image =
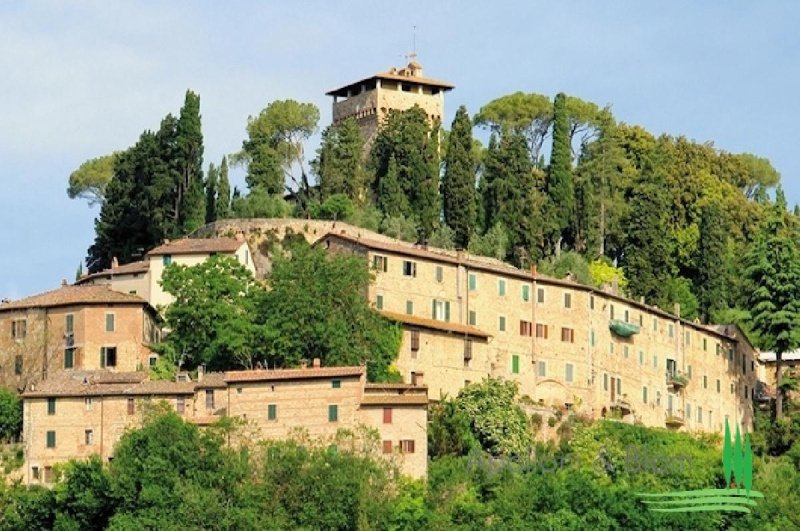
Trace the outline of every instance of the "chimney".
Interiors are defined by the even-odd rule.
[[[170,243],[170,239],[165,238],[163,241],[163,244],[168,244]]]
[[[645,297],[643,296],[642,295],[639,299],[640,304],[645,304]]]
[[[320,368],[321,366],[321,362],[320,358],[313,358],[312,364],[313,368]]]
[[[411,384],[415,386],[423,386],[424,384],[424,373],[422,372],[412,372],[411,375]]]
[[[537,276],[537,265],[534,263],[530,265],[530,273],[533,277]]]
[[[682,316],[681,315],[681,309],[680,304],[676,302],[675,304],[674,302],[673,313],[678,317]]]
[[[62,287],[64,287],[68,285],[68,283],[66,279],[62,279],[61,284]]]
[[[205,369],[204,365],[199,365],[197,371],[197,381],[200,382],[203,380]]]
[[[114,256],[111,261],[111,268],[115,268],[119,267],[118,257]]]
[[[236,231],[235,236],[234,236],[237,241],[244,241],[245,239],[244,231],[241,229],[240,229]]]
[[[459,263],[464,261],[465,257],[465,253],[463,249],[458,249],[456,252],[457,261],[459,262]]]

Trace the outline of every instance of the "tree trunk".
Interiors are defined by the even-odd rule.
[[[775,416],[776,420],[782,419],[783,415],[783,401],[782,378],[782,352],[776,352],[776,411]]]

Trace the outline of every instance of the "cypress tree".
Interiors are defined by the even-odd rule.
[[[228,168],[227,157],[223,156],[221,164],[218,173],[217,198],[215,208],[216,209],[215,216],[217,220],[229,218],[231,214],[230,208],[231,202],[231,194],[228,173]]]
[[[321,145],[316,159],[312,162],[312,166],[319,179],[321,197],[323,201],[332,195],[343,194],[358,203],[363,203],[367,197],[366,191],[365,172],[363,165],[363,142],[358,125],[354,119],[350,118],[341,123],[330,126],[323,131]]]
[[[410,210],[407,199],[400,186],[398,174],[398,165],[393,155],[390,156],[386,174],[380,180],[377,198],[377,206],[385,215],[394,217],[401,216],[408,216]]]
[[[176,185],[176,224],[179,236],[192,232],[204,224],[205,216],[205,203],[204,199],[202,166],[203,160],[203,138],[201,124],[199,95],[187,89],[184,105],[181,110],[177,126],[177,168],[179,175]]]
[[[573,221],[575,205],[574,190],[572,171],[572,155],[570,141],[570,120],[566,102],[566,94],[558,93],[554,101],[553,141],[549,170],[548,170],[545,190],[547,195],[548,202],[547,214],[551,235],[551,243],[556,251],[560,246],[563,239],[569,240],[569,229]]]
[[[695,291],[697,295],[701,317],[704,322],[709,322],[711,315],[727,306],[726,301],[727,284],[726,279],[727,265],[727,221],[722,210],[717,203],[711,203],[703,207],[701,213],[700,228],[700,235],[696,260],[697,274],[695,278]]]
[[[475,232],[477,223],[475,179],[475,173],[476,163],[474,159],[472,148],[473,141],[471,121],[465,107],[461,106],[457,111],[448,139],[442,184],[443,213],[445,222],[454,232],[454,243],[461,248],[467,248],[471,235]]]
[[[425,173],[420,183],[418,194],[416,215],[419,221],[419,231],[420,241],[427,242],[440,220],[441,209],[439,192],[440,182],[439,176],[440,172],[439,142],[440,128],[439,121],[435,121],[426,141],[424,153]]]
[[[206,200],[205,204],[206,210],[205,222],[210,223],[216,220],[217,205],[218,171],[213,163],[209,163],[205,184]]]
[[[746,269],[745,274],[749,286],[747,303],[751,310],[753,331],[760,336],[760,349],[773,351],[776,356],[776,416],[779,420],[783,416],[782,355],[800,347],[800,252],[788,215],[785,196],[780,186],[776,193],[776,201],[770,208],[760,227],[755,241],[745,258]]]

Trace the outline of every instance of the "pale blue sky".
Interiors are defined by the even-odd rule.
[[[94,210],[80,200],[69,200],[65,194],[68,174],[86,159],[130,146],[145,128],[156,128],[164,114],[178,111],[187,87],[200,93],[207,163],[240,148],[246,120],[273,100],[291,98],[320,106],[322,128],[330,121],[330,102],[324,91],[403,62],[402,54],[411,48],[411,28],[417,25],[417,49],[426,74],[456,84],[446,101],[448,127],[457,106],[464,103],[472,114],[493,98],[519,90],[553,95],[561,91],[604,105],[611,104],[618,120],[641,125],[655,133],[682,134],[732,152],[748,151],[770,159],[782,175],[790,202],[800,202],[800,167],[793,132],[800,118],[799,3],[791,1],[735,2],[687,1],[655,2],[529,1],[507,2],[408,1],[222,2],[16,2],[0,0],[0,221],[3,228],[0,244],[0,297],[15,298],[56,287],[63,277],[71,281],[93,238]]]

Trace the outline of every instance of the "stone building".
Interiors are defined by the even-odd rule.
[[[106,368],[112,371],[135,371],[152,363],[150,345],[160,340],[160,333],[155,310],[142,297],[115,291],[104,285],[69,286],[65,284],[58,289],[14,301],[0,303],[0,377],[6,386],[22,390],[29,384],[61,370],[93,369]]]
[[[495,260],[403,243],[361,238],[341,231],[324,236],[318,243],[333,252],[356,253],[368,261],[376,275],[367,295],[371,303],[389,318],[403,324],[404,336],[397,367],[408,382],[424,376],[433,400],[444,394],[452,396],[464,385],[491,375],[518,380],[521,394],[544,406],[600,417],[620,418],[627,421],[694,431],[720,431],[726,418],[748,429],[752,426],[752,406],[757,380],[757,353],[737,326],[706,326],[680,318],[678,307],[674,314],[603,290],[518,269]]]
[[[82,276],[75,285],[108,285],[115,291],[137,295],[148,301],[153,307],[161,308],[172,303],[172,297],[159,285],[165,267],[172,263],[189,266],[197,265],[213,255],[233,256],[255,275],[255,269],[250,250],[241,233],[237,237],[187,238],[171,241],[166,239],[163,244],[149,251],[141,261],[118,265],[115,258],[112,262],[112,267],[103,271]]]
[[[317,361],[312,367],[300,369],[236,371],[224,373],[199,373],[197,381],[189,381],[185,375],[177,381],[148,381],[144,373],[111,373],[107,371],[64,372],[32,386],[23,395],[23,437],[26,450],[25,483],[51,483],[54,479],[53,466],[64,461],[98,455],[105,461],[113,458],[115,446],[127,428],[139,426],[149,403],[164,401],[186,420],[204,427],[226,415],[248,420],[256,438],[271,439],[287,438],[298,430],[303,430],[314,439],[331,440],[341,428],[350,429],[363,425],[376,430],[380,435],[380,453],[397,464],[403,472],[415,477],[424,477],[427,469],[427,391],[425,387],[399,384],[368,384],[364,367],[320,367]]]
[[[365,151],[368,151],[382,122],[386,120],[390,110],[407,110],[417,105],[423,109],[431,121],[437,120],[441,121],[444,114],[444,93],[455,88],[451,83],[424,77],[422,68],[413,54],[411,60],[405,68],[394,68],[343,86],[325,93],[333,98],[333,125],[349,118],[354,118],[359,126],[365,143]]]

